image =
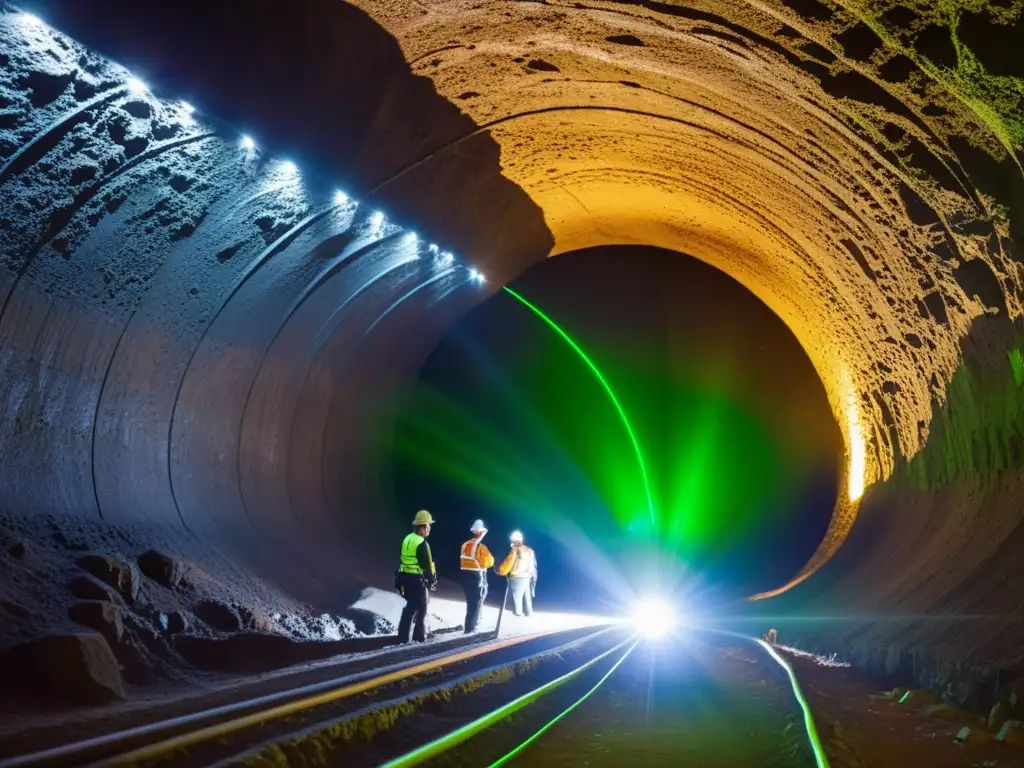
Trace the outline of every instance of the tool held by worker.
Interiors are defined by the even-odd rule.
[[[427,539],[434,521],[430,513],[424,510],[417,512],[412,522],[413,532],[409,533],[402,542],[400,566],[395,576],[395,587],[407,602],[401,614],[398,629],[398,640],[401,644],[410,642],[410,629],[415,642],[424,642],[426,638],[426,619],[429,602],[429,591],[436,590],[437,580],[436,571]]]

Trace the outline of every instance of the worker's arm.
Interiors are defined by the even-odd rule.
[[[437,580],[435,567],[428,542],[425,539],[418,547],[416,552],[418,563],[429,582],[433,583]]]
[[[498,575],[503,576],[507,576],[510,572],[513,566],[515,558],[515,552],[513,549],[498,567],[497,570]]]
[[[533,582],[537,582],[537,559],[535,550],[531,550],[532,560],[532,572],[531,577]]]
[[[485,545],[480,544],[478,551],[477,558],[478,564],[485,570],[491,567],[496,563],[493,556]]]

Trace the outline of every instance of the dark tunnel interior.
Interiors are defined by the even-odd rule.
[[[532,268],[510,285],[563,327],[612,382],[637,434],[655,493],[658,575],[640,565],[651,542],[643,486],[626,431],[601,386],[567,342],[510,294],[500,293],[465,315],[426,360],[413,389],[394,414],[393,477],[398,513],[425,506],[444,518],[431,535],[442,574],[458,577],[458,552],[470,520],[484,518],[492,547],[503,552],[507,533],[522,528],[542,564],[558,563],[543,585],[544,603],[568,609],[598,605],[607,613],[622,612],[645,591],[676,590],[705,610],[782,584],[810,558],[825,534],[836,502],[843,444],[819,377],[790,331],[767,307],[725,274],[685,255],[648,248],[612,246],[565,254]]]
[[[390,587],[398,542],[423,490],[441,521],[460,531],[481,513],[510,528],[521,511],[500,493],[464,495],[434,452],[431,472],[393,459],[409,446],[410,424],[438,417],[413,404],[431,387],[448,398],[486,374],[534,395],[532,420],[577,446],[530,460],[576,464],[581,495],[515,480],[556,508],[596,504],[607,519],[636,487],[619,457],[600,453],[611,412],[591,380],[568,407],[552,383],[582,374],[556,337],[501,289],[518,286],[564,317],[624,390],[654,462],[671,462],[682,431],[666,414],[686,399],[673,376],[630,364],[631,345],[670,368],[684,350],[737,361],[739,389],[772,424],[765,445],[790,429],[811,472],[775,507],[735,494],[737,542],[724,544],[726,503],[708,506],[707,549],[692,530],[680,552],[726,581],[738,613],[772,623],[808,647],[844,653],[874,675],[904,674],[963,695],[1024,664],[1020,563],[1024,372],[1022,312],[1024,192],[1024,75],[1010,51],[1024,39],[1022,3],[920,4],[818,0],[546,3],[330,1],[226,3],[28,0],[0,6],[0,582],[3,648],[68,628],[76,565],[93,553],[130,558],[154,548],[190,563],[189,596],[345,613],[367,586]],[[751,431],[716,457],[721,472],[757,451]],[[512,407],[463,394],[459,407],[514,421]],[[546,555],[561,560],[558,530],[543,531],[532,521]],[[474,344],[503,372],[467,371]],[[655,480],[651,497],[670,510],[674,482]],[[679,261],[690,282],[673,279],[660,259]],[[484,438],[433,425],[450,442]],[[642,267],[609,266],[627,251]],[[167,624],[155,591],[148,609]],[[741,351],[763,336],[768,352]]]

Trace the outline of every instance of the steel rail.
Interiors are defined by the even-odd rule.
[[[447,734],[382,765],[381,768],[410,768],[432,759],[474,736],[481,731],[500,721],[578,676],[597,663],[632,642],[624,657],[630,653],[637,642],[634,634],[621,642],[565,674],[544,684],[504,705]]]
[[[399,662],[380,669],[370,670],[277,692],[70,743],[0,761],[0,768],[36,768],[40,766],[61,765],[119,766],[157,758],[169,753],[346,698],[490,653],[572,630],[556,630],[534,633],[478,644],[464,650],[437,654],[424,659]],[[119,751],[117,747],[151,739],[141,746]],[[597,626],[592,637],[614,627]],[[184,728],[191,729],[181,733],[173,733]]]

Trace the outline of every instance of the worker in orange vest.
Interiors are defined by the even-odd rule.
[[[535,552],[523,543],[524,537],[520,531],[515,531],[510,536],[511,549],[508,555],[497,569],[498,575],[509,577],[509,585],[513,600],[513,615],[518,616],[531,616],[533,612],[533,601],[537,578],[537,562]]]
[[[477,519],[470,528],[473,537],[462,545],[460,554],[461,576],[466,596],[467,606],[464,633],[469,634],[476,630],[479,618],[480,610],[488,591],[487,570],[494,565],[494,558],[482,540],[487,532],[482,520]]]

